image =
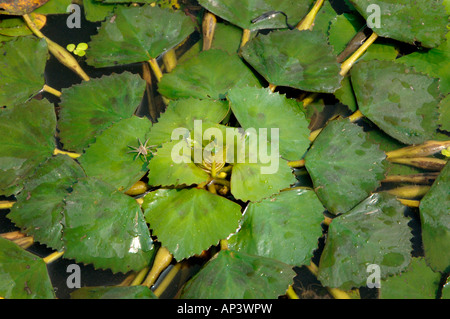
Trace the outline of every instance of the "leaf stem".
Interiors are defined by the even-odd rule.
[[[303,104],[303,107],[305,107],[310,104],[315,100],[318,95],[318,93],[311,93],[302,100]]]
[[[300,30],[300,31],[304,30],[308,30],[312,28],[314,24],[314,21],[318,13],[324,2],[324,0],[317,0],[310,12],[297,24],[296,29]]]
[[[293,285],[289,285],[288,290],[287,288],[286,294],[289,299],[300,299],[299,297],[294,290],[292,286]]]
[[[47,264],[51,263],[51,262],[55,261],[61,257],[64,253],[64,251],[59,252],[57,251],[49,255],[44,258],[43,257],[43,261]]]
[[[172,261],[173,257],[172,255],[168,250],[168,249],[163,246],[159,248],[157,253],[152,267],[145,280],[141,285],[151,288],[155,282],[156,280],[162,272],[162,271],[168,267]]]
[[[160,285],[155,289],[154,294],[158,297],[160,297],[165,290],[166,290],[169,285],[173,280],[180,270],[181,268],[181,264],[179,263],[177,263],[169,272],[162,281]]]
[[[20,246],[21,248],[26,249],[33,245],[34,241],[33,237],[32,236],[28,236],[26,237],[25,237],[13,240],[13,242]]]
[[[420,206],[420,202],[419,200],[415,200],[407,199],[398,198],[397,200],[401,202],[403,205],[414,208],[418,208]]]
[[[23,14],[23,18],[29,28],[37,37],[45,39],[47,43],[49,51],[54,55],[57,60],[80,76],[83,80],[88,81],[91,79],[89,77],[80,66],[75,58],[65,49],[45,36],[36,26],[27,14]]]
[[[341,68],[340,74],[341,76],[345,76],[349,71],[354,64],[365,52],[375,41],[378,37],[378,36],[374,31],[371,36],[352,54],[349,58],[342,63]]]
[[[302,160],[290,161],[288,161],[288,163],[289,167],[294,168],[301,168],[305,166],[305,161],[303,158]]]
[[[4,233],[0,234],[0,237],[13,241],[14,240],[25,237],[26,236],[25,234],[20,232],[21,231],[11,231],[13,232]]]
[[[386,176],[386,178],[381,182],[386,183],[405,183],[426,184],[432,184],[439,174],[438,172],[431,172],[429,173],[418,174],[406,175],[392,175]]]
[[[326,287],[329,293],[336,299],[351,299],[351,297],[344,291],[337,288]],[[319,276],[318,275],[318,268],[312,261],[310,265],[306,266],[315,277]]]
[[[205,51],[210,49],[212,45],[212,42],[214,37],[217,20],[216,16],[210,12],[208,10],[204,15],[202,22],[203,43],[203,47],[202,50]]]
[[[142,282],[145,278],[150,268],[149,267],[145,267],[140,271],[138,272],[133,280],[133,281],[128,285],[133,286],[141,285]]]
[[[0,201],[0,209],[10,209],[15,203],[15,201]]]
[[[175,49],[171,49],[164,53],[163,57],[162,57],[165,69],[166,72],[169,73],[176,67],[177,63],[177,58],[176,54]]]
[[[436,141],[430,140],[432,141],[427,141],[419,145],[409,146],[388,152],[386,154],[388,159],[394,158],[405,157],[422,157],[436,154],[449,147],[450,147],[450,141]]]
[[[428,191],[430,188],[430,186],[416,185],[410,185],[406,186],[403,186],[395,188],[390,190],[386,190],[386,192],[401,198],[408,199],[410,199],[424,196]]]
[[[158,63],[156,59],[155,58],[151,58],[153,59],[148,60],[148,62],[158,82],[161,80],[163,75]]]
[[[43,89],[43,91],[47,92],[57,97],[61,97],[62,93],[59,91],[51,87],[46,84],[44,84]]]
[[[67,155],[72,158],[75,159],[81,156],[81,154],[77,153],[64,151],[57,148],[55,148],[53,154],[54,155],[62,154],[63,155]]]
[[[246,43],[250,40],[251,34],[251,30],[247,29],[243,29],[243,32],[240,45],[240,48],[244,47]]]
[[[138,181],[130,187],[125,193],[127,195],[133,196],[140,195],[146,192],[149,188],[148,184],[142,181]]]
[[[402,164],[419,168],[426,170],[433,171],[441,171],[444,166],[446,165],[447,161],[442,159],[425,157],[416,157],[412,158],[387,158],[389,162],[395,163]]]

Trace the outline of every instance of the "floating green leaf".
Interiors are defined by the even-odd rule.
[[[182,291],[181,297],[185,299],[275,299],[279,296],[285,294],[287,288],[292,282],[295,273],[290,266],[273,259],[244,254],[245,253],[228,250],[223,250],[214,256],[187,284]]]
[[[12,299],[55,299],[53,287],[48,274],[46,265],[42,259],[35,255],[21,248],[14,243],[0,237],[0,294],[3,298]]]
[[[136,74],[125,72],[121,74],[114,74],[110,76],[105,76],[82,83],[63,90],[60,115],[58,122],[58,126],[60,130],[60,137],[65,149],[78,152],[82,152],[88,145],[95,141],[95,136],[100,133],[114,123],[124,118],[130,118],[134,113],[141,101],[144,94],[146,82]]]
[[[176,260],[181,260],[200,253],[213,245],[217,244],[221,239],[225,239],[238,228],[242,208],[237,204],[225,198],[201,189],[163,189],[147,194],[142,205],[146,221],[151,225],[152,233],[173,255]]]
[[[97,35],[93,36],[88,44],[89,48],[86,55],[88,64],[97,67],[113,66],[119,64],[127,64],[147,61],[158,56],[181,42],[194,31],[194,26],[190,18],[186,16],[183,12],[145,5],[141,7],[126,7],[120,6],[114,11],[115,19],[104,21],[101,26]]]
[[[357,125],[350,122],[346,119],[332,121],[327,125],[315,140],[310,150],[305,157],[306,167],[311,176],[317,194],[326,208],[333,214],[345,213],[351,209],[377,188],[385,173],[385,153],[375,144],[369,141],[364,131]]]
[[[450,94],[450,40],[449,42],[450,33],[448,33],[445,41],[440,46],[433,49],[417,51],[399,58],[397,62],[403,63],[408,66],[413,67],[416,71],[428,74],[432,77],[440,78],[440,89],[443,94]]]
[[[113,4],[105,3],[94,0],[83,0],[83,7],[86,20],[93,22],[102,21],[107,17],[112,15],[113,10],[114,12],[115,5]]]
[[[328,33],[328,38],[330,45],[332,45],[335,53],[339,54],[345,49],[347,45],[361,28],[365,25],[365,21],[361,17],[360,15],[356,15],[351,13],[344,13],[337,16],[331,21]]]
[[[441,99],[438,80],[427,76],[395,62],[374,60],[366,62],[357,63],[351,71],[352,83],[361,112],[387,134],[406,144],[419,144],[432,137],[438,126],[438,105]]]
[[[71,299],[157,299],[152,290],[145,286],[107,286],[103,287],[83,287],[78,289],[70,294]]]
[[[31,100],[30,102],[16,105],[13,109],[0,110],[0,131],[9,133],[3,135],[0,141],[0,195],[9,195],[14,194],[22,188],[24,182],[24,178],[30,175],[37,166],[51,156],[55,147],[55,141],[56,117],[53,105],[44,100],[43,101]]]
[[[257,132],[251,129],[239,131],[235,145],[235,151],[227,150],[227,162],[233,164],[230,184],[231,192],[235,198],[244,201],[258,201],[277,193],[295,183],[295,179],[291,169],[287,164],[287,162],[279,157],[278,146],[267,141],[263,135],[262,141]],[[261,150],[263,146],[267,149],[267,154]]]
[[[78,160],[88,176],[99,178],[122,191],[128,190],[132,185],[143,177],[147,171],[146,164],[143,158],[136,153],[127,153],[132,150],[129,146],[139,147],[139,140],[144,144],[146,140],[146,135],[152,123],[146,118],[142,118],[135,116],[119,121],[101,133],[80,158]]]
[[[449,188],[450,190],[450,164],[447,163],[430,189],[420,202],[420,217],[422,228],[422,237],[425,256],[428,264],[436,271],[447,272],[450,270],[450,197]]]
[[[224,99],[229,89],[235,86],[242,86],[246,85],[253,86],[260,86],[258,79],[239,57],[236,53],[231,55],[224,51],[216,49],[212,50],[203,51],[196,56],[180,64],[170,73],[164,75],[158,86],[160,93],[168,98],[173,99],[186,98],[193,97],[201,99],[209,98],[214,99]]]
[[[339,73],[340,67],[324,34],[318,31],[300,31],[296,30],[276,31],[272,32],[267,35],[260,35],[247,43],[242,49],[242,55],[245,60],[255,68],[269,83],[279,86],[286,86],[312,92],[332,93],[339,88],[342,77]]]
[[[12,108],[17,104],[25,102],[40,91],[45,83],[44,75],[44,71],[48,55],[47,42],[43,39],[38,39],[33,36],[25,36],[23,37],[18,37],[13,40],[0,45],[0,79],[0,107],[5,106]]]
[[[448,16],[441,0],[433,1],[393,0],[351,0],[352,4],[365,19],[369,19],[370,24],[374,22],[373,14],[380,13],[378,19],[380,24],[373,27],[374,31],[380,36],[392,38],[396,40],[413,44],[421,44],[422,46],[432,48],[438,46],[444,39],[444,37],[447,32]]]
[[[442,274],[432,271],[426,264],[425,260],[422,258],[412,258],[411,262],[406,271],[397,276],[389,277],[381,281],[380,295],[380,299],[436,299]]]
[[[228,241],[230,249],[249,254],[272,258],[288,264],[298,266],[309,265],[312,255],[318,244],[318,238],[322,235],[323,207],[314,191],[299,188],[285,191],[256,203],[250,203],[246,209],[239,232],[231,237]]]
[[[404,216],[405,207],[392,195],[385,193],[375,193],[359,204],[349,212],[333,219],[328,230],[328,235],[324,249],[320,259],[318,278],[324,286],[333,287],[338,287],[345,290],[355,287],[365,286],[368,278],[367,266],[373,264],[379,265],[381,278],[385,278],[390,275],[399,273],[407,267],[411,259],[411,230],[407,224],[409,219]]]
[[[17,197],[17,203],[11,208],[11,212],[7,215],[22,231],[39,242],[57,250],[62,250],[63,246],[62,237],[62,212],[64,208],[64,198],[68,195],[68,190],[77,179],[85,176],[84,172],[76,161],[65,155],[59,155],[50,158],[39,167],[33,175],[26,182],[23,190]]]
[[[261,88],[244,87],[231,89],[227,97],[230,102],[232,111],[240,124],[244,129],[253,128],[258,129],[261,135],[261,130],[267,130],[266,134],[271,143],[279,142],[279,149],[281,157],[288,160],[297,160],[303,157],[310,144],[309,137],[310,132],[308,128],[309,123],[306,119],[302,107],[295,101],[277,93],[272,93],[269,89]],[[272,134],[276,135],[272,139]]]
[[[210,123],[219,123],[224,119],[229,110],[228,104],[224,101],[200,100],[192,98],[184,99],[171,101],[167,107],[166,110],[152,127],[148,137],[151,144],[158,145],[173,139],[172,136],[173,132],[178,128],[185,128],[190,131],[194,129],[194,121],[199,120]]]
[[[200,0],[199,3],[209,11],[222,18],[244,29],[255,30],[265,29],[288,28],[287,22],[291,25],[296,25],[308,12],[312,1],[270,0],[222,0],[218,1],[212,0]],[[252,23],[253,20],[265,14],[274,11],[281,11],[285,13],[288,18],[281,14]]]
[[[164,144],[161,148],[158,149],[154,157],[150,162],[148,166],[150,171],[148,185],[159,186],[178,186],[183,185],[188,186],[208,181],[210,175],[204,171],[193,162],[190,145],[184,138],[179,141],[175,140]],[[187,154],[183,150],[190,150]]]
[[[155,252],[151,237],[138,203],[132,198],[122,193],[107,183],[94,178],[85,178],[79,180],[73,187],[73,191],[66,199],[66,204],[64,212],[64,220],[63,237],[65,248],[65,257],[84,263],[91,263],[97,268],[104,269],[108,268],[115,272],[125,273],[132,270],[137,271],[150,264]]]

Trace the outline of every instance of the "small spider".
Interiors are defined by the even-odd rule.
[[[152,145],[148,146],[147,145],[149,139],[148,138],[144,144],[143,145],[140,139],[138,139],[139,143],[139,147],[129,146],[128,147],[134,149],[127,152],[128,153],[137,153],[137,155],[135,158],[139,156],[139,155],[143,155],[146,161],[147,161],[147,156],[150,154],[148,153],[153,154],[152,150],[150,149],[156,147],[156,145]]]

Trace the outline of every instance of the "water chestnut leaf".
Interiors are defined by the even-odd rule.
[[[137,116],[133,116],[129,118],[120,120],[97,136],[96,141],[87,148],[85,152],[79,159],[80,163],[87,175],[100,179],[112,185],[117,189],[125,192],[135,183],[143,177],[147,171],[146,162],[143,156],[136,153],[127,153],[133,150],[130,146],[139,147],[139,139],[143,144],[147,140],[146,135],[152,123],[146,118],[141,118]]]
[[[11,108],[20,103],[24,103],[35,95],[42,89],[45,82],[44,75],[44,71],[48,55],[47,42],[43,39],[38,39],[33,36],[19,37],[0,45],[0,107],[5,106]]]
[[[77,84],[62,90],[61,104],[61,109],[58,121],[59,135],[65,149],[81,153],[90,144],[95,141],[96,135],[100,133],[114,123],[122,119],[131,117],[141,102],[145,89],[146,83],[139,75],[128,72],[106,76]]]
[[[401,272],[409,265],[411,258],[411,245],[412,233],[408,225],[409,219],[404,216],[405,207],[394,196],[387,193],[375,193],[360,203],[350,211],[333,219],[328,230],[328,234],[323,252],[320,259],[318,278],[325,287],[338,287],[345,290],[355,287],[366,286],[368,276],[367,265],[376,264],[380,267],[380,274],[381,278]]]
[[[63,249],[62,234],[62,212],[64,208],[64,199],[73,183],[79,178],[85,177],[85,173],[81,167],[76,161],[65,155],[59,155],[50,158],[39,166],[34,173],[26,182],[23,190],[17,196],[17,201],[7,216],[11,220],[25,233],[29,236],[33,236],[34,240],[39,242],[59,251]]]
[[[241,215],[241,206],[223,197],[211,193],[202,189],[193,188],[191,189],[161,189],[147,194],[142,205],[146,221],[150,224],[152,234],[156,236],[161,244],[168,249],[178,261],[200,253],[213,245],[217,245],[221,239],[225,239],[238,228]]]
[[[427,265],[424,258],[419,258],[412,258],[411,263],[405,271],[398,275],[389,277],[381,281],[380,294],[380,299],[436,299],[438,292],[441,279],[441,275],[439,272],[435,272],[430,268]]]
[[[0,195],[4,195],[8,196],[17,193],[23,187],[24,179],[33,173],[34,169],[52,155],[55,146],[56,117],[53,105],[45,100],[33,100],[17,105],[11,109],[5,109],[0,111],[0,131],[9,133],[3,135],[0,141]]]
[[[180,128],[185,128],[190,131],[194,129],[194,121],[199,120],[210,123],[220,123],[225,117],[229,111],[229,107],[227,101],[216,101],[207,99],[202,100],[191,98],[183,99],[170,101],[164,113],[162,113],[157,123],[154,123],[148,136],[152,144],[158,145],[172,140],[172,134],[175,129]]]
[[[87,177],[80,180],[73,185],[73,191],[66,198],[63,223],[63,236],[65,251],[64,256],[82,263],[92,263],[96,269],[110,269],[115,273],[119,272],[126,273],[131,270],[138,271],[149,264],[153,258],[155,251],[148,227],[145,221],[138,203],[131,197],[122,193],[112,186],[95,178]]]
[[[277,135],[281,157],[288,160],[297,160],[303,157],[310,144],[309,137],[310,132],[308,128],[309,123],[306,119],[302,106],[297,102],[277,93],[272,93],[268,88],[236,87],[229,91],[227,98],[230,102],[231,108],[239,123],[245,129],[251,128],[260,129],[267,129],[268,140],[272,142],[271,135],[273,130],[278,130]]]
[[[315,140],[305,159],[305,165],[312,179],[314,187],[318,196],[326,208],[333,214],[340,214],[348,211],[365,198],[378,187],[385,174],[385,153],[379,149],[378,145],[370,141],[362,128],[346,119],[341,119],[330,121]]]
[[[369,5],[376,6],[380,12],[379,25],[375,25],[373,28],[376,33],[381,36],[412,44],[419,44],[425,47],[432,48],[437,47],[444,39],[444,37],[447,32],[448,16],[442,0],[432,1],[398,0],[351,0],[351,2],[357,10],[364,18],[374,20],[370,16],[374,13],[374,9],[367,8]]]
[[[342,77],[339,73],[340,67],[334,54],[332,48],[327,42],[325,35],[319,31],[300,31],[296,30],[275,31],[265,35],[259,35],[247,43],[242,49],[242,57],[259,73],[271,84],[279,86],[286,86],[312,92],[333,93],[341,86]]]
[[[323,221],[323,214],[324,208],[313,190],[299,188],[297,189],[287,190],[258,202],[250,202],[245,211],[239,231],[228,239],[228,247],[232,250],[275,259],[284,263],[297,266],[309,265],[313,252],[317,247],[319,238],[322,234],[321,222]]]
[[[140,7],[131,7],[119,6],[114,10],[115,20],[108,19],[102,23],[97,35],[92,36],[86,55],[87,57],[86,62],[90,65],[97,67],[103,67],[147,61],[153,58],[156,58],[167,50],[171,49],[188,37],[194,30],[193,21],[182,12],[161,8],[157,6],[154,7],[147,5]]]
[[[181,297],[185,299],[275,299],[279,296],[285,294],[287,287],[292,283],[295,273],[291,266],[270,258],[256,256],[230,250],[222,250],[213,257],[183,288]]]
[[[166,97],[170,99],[176,99],[193,97],[200,99],[210,98],[215,100],[224,98],[229,89],[235,86],[261,86],[258,79],[240,58],[236,53],[231,55],[224,51],[216,49],[211,49],[206,51],[203,51],[196,56],[179,64],[171,73],[164,75],[158,86],[159,92]]]
[[[200,0],[199,3],[209,11],[222,18],[244,29],[252,30],[269,29],[288,28],[287,23],[295,26],[308,12],[312,1],[270,0],[222,0],[218,1],[212,0]],[[259,19],[253,23],[252,21],[265,14],[274,12],[266,18]],[[281,11],[287,15],[287,18],[282,14],[276,14],[275,11]]]
[[[432,138],[438,127],[438,105],[442,97],[439,90],[439,80],[417,72],[413,69],[392,61],[380,61],[374,60],[370,61],[357,63],[351,70],[352,83],[358,103],[361,112],[387,134],[406,144],[419,144]]]
[[[52,284],[50,280],[45,262],[37,256],[23,249],[16,244],[4,238],[0,238],[0,294],[3,298],[12,299],[54,299],[55,295]]]
[[[449,191],[450,187],[450,165],[447,163],[430,189],[420,202],[420,219],[422,227],[422,238],[424,249],[425,257],[428,264],[434,271],[448,272],[450,268],[450,195]]]

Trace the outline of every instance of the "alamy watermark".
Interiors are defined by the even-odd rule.
[[[366,269],[366,272],[371,274],[367,277],[366,284],[369,289],[370,288],[380,288],[381,286],[381,270],[379,265],[377,264],[369,264]]]
[[[249,128],[245,129],[241,128],[227,127],[222,129],[217,127],[209,127],[203,130],[203,122],[200,120],[194,120],[194,127],[193,132],[186,128],[182,127],[174,129],[171,137],[173,141],[180,141],[173,146],[171,153],[171,158],[174,163],[191,163],[202,164],[206,161],[210,163],[214,162],[219,165],[226,163],[234,164],[239,163],[252,163],[267,164],[261,166],[260,170],[261,174],[274,174],[278,172],[280,156],[279,153],[279,128],[259,128],[258,130],[254,128]],[[204,145],[205,141],[209,144]]]

